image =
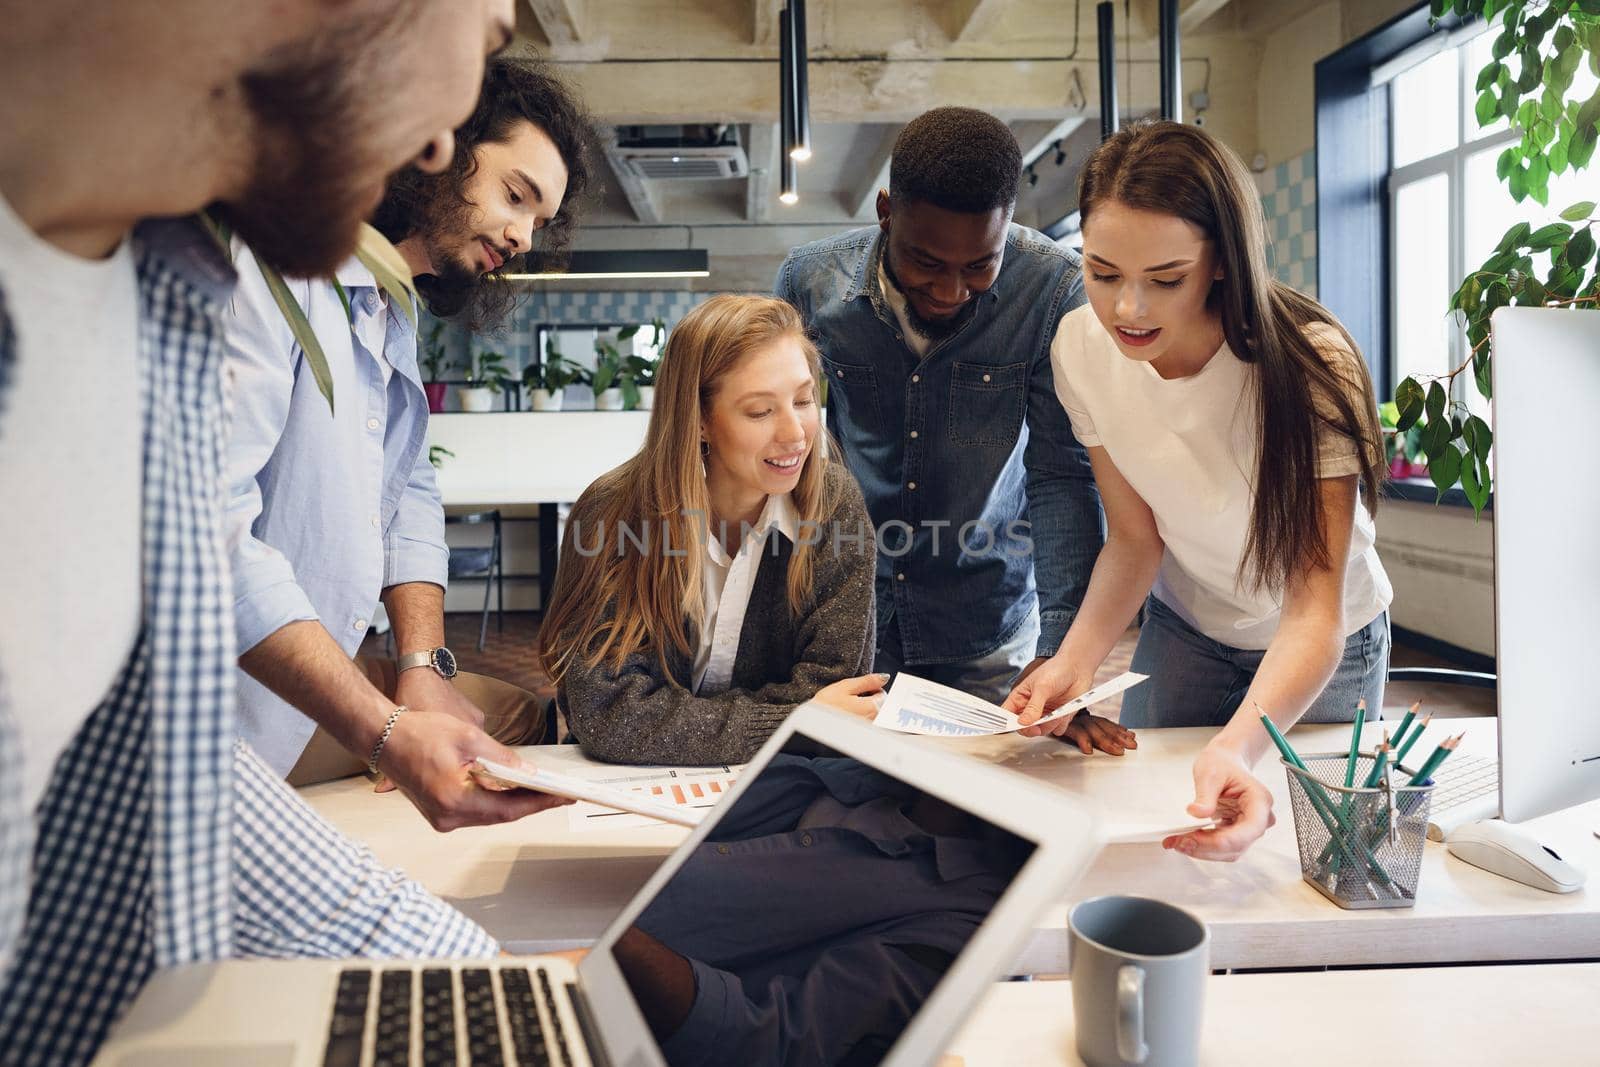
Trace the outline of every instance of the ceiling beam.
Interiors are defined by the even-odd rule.
[[[764,223],[770,221],[773,202],[775,198],[774,178],[779,166],[779,130],[777,124],[768,122],[752,122],[749,126],[749,135],[746,147],[749,166],[746,188],[745,218],[752,223]]]
[[[1001,15],[1014,5],[1014,0],[947,0],[942,11],[946,31],[953,42],[968,43],[986,38]]]
[[[1187,34],[1195,32],[1199,26],[1223,9],[1231,0],[1192,0],[1182,6],[1179,18],[1180,31]]]
[[[662,222],[659,204],[647,181],[634,174],[618,154],[615,129],[609,129],[600,134],[606,157],[619,189],[623,194],[639,223],[655,225]]]
[[[1004,119],[1060,119],[1065,113],[1096,113],[1098,77],[1091,62],[1020,60],[1008,63],[949,59],[931,62],[912,60],[865,60],[811,65],[809,88],[812,123],[904,123],[931,108],[983,101],[986,110]],[[776,93],[773,64],[695,61],[639,63],[618,60],[602,64],[577,62],[562,67],[592,115],[614,125],[776,121]],[[1201,60],[1188,58],[1185,80],[1201,77]]]
[[[879,143],[868,158],[857,182],[841,191],[840,200],[843,210],[852,218],[873,216],[878,190],[888,188],[890,177],[890,167],[893,149],[899,130],[891,126],[885,128]]]
[[[586,0],[526,0],[545,36],[553,47],[573,46],[585,42],[587,27]]]
[[[1013,123],[1013,131],[1018,134],[1023,152],[1022,159],[1024,167],[1044,157],[1050,152],[1057,141],[1064,141],[1089,119],[1085,116],[1074,115],[1054,123],[1045,128],[1043,123]],[[1032,134],[1032,140],[1021,140],[1025,134]]]
[[[751,0],[751,40],[753,44],[769,46],[776,45],[778,41],[779,8],[784,0]]]

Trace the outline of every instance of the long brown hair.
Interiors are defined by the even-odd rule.
[[[596,480],[573,510],[549,610],[541,628],[541,653],[546,669],[557,684],[580,658],[592,668],[609,659],[614,671],[638,650],[654,651],[664,676],[680,689],[685,684],[673,674],[669,652],[691,659],[702,620],[701,582],[709,505],[700,434],[720,382],[747,354],[787,337],[800,345],[815,382],[821,363],[796,311],[788,303],[770,297],[721,295],[696,306],[672,331],[659,364],[654,405],[644,445],[634,457]],[[790,499],[803,528],[819,529],[840,506],[842,493],[827,481],[826,430],[820,428]],[[812,595],[815,537],[801,536],[793,547],[786,576],[789,607],[797,615],[808,609]],[[650,547],[641,551],[636,538],[624,544],[623,528],[649,531]]]
[[[1250,175],[1237,154],[1201,129],[1168,121],[1140,121],[1121,129],[1094,151],[1079,178],[1079,205],[1085,225],[1100,202],[1117,202],[1136,209],[1176,216],[1200,228],[1214,245],[1224,275],[1210,290],[1206,306],[1219,313],[1225,340],[1238,359],[1255,366],[1256,406],[1260,429],[1250,528],[1240,563],[1239,579],[1280,593],[1297,568],[1307,563],[1322,566],[1329,564],[1318,481],[1318,435],[1323,425],[1358,442],[1360,457],[1360,485],[1368,511],[1374,515],[1386,473],[1373,385],[1354,341],[1326,307],[1269,276],[1265,218]],[[1330,326],[1355,358],[1336,368],[1306,335],[1305,328],[1314,322]]]

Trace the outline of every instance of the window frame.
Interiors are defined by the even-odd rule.
[[[1318,300],[1339,318],[1360,348],[1381,401],[1394,395],[1393,292],[1391,205],[1389,178],[1392,167],[1390,80],[1374,83],[1373,71],[1436,34],[1459,30],[1466,22],[1453,13],[1432,24],[1428,2],[1422,2],[1316,62],[1314,75],[1318,261]],[[1387,494],[1396,498],[1435,500],[1435,488],[1392,481]],[[1437,499],[1441,504],[1470,507],[1463,491],[1454,487]]]
[[[1388,225],[1385,271],[1388,281],[1389,307],[1398,309],[1398,261],[1397,228],[1393,224],[1400,190],[1413,183],[1442,173],[1448,178],[1448,276],[1452,290],[1474,265],[1468,262],[1466,246],[1466,171],[1469,158],[1521,142],[1521,132],[1513,125],[1483,133],[1474,114],[1476,71],[1468,68],[1467,51],[1489,27],[1481,25],[1478,33],[1473,33],[1448,48],[1457,54],[1457,128],[1454,147],[1399,167],[1393,167],[1396,94],[1387,90],[1391,164],[1385,182]],[[1398,363],[1399,315],[1389,316],[1385,376],[1390,393],[1399,382]],[[1437,370],[1440,374],[1462,364],[1470,353],[1462,329],[1446,330],[1446,366]],[[1471,406],[1477,395],[1471,375],[1462,374],[1452,382],[1452,400]]]

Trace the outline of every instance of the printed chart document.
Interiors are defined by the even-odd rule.
[[[1214,829],[1217,825],[1212,821],[1190,820],[1176,823],[1163,822],[1158,815],[1142,821],[1122,814],[1101,823],[1107,845],[1160,844],[1166,837],[1184,834],[1193,831]]]
[[[730,791],[742,767],[727,766],[678,768],[650,767],[621,768],[607,767],[595,776],[560,773],[532,766],[512,767],[480,758],[477,762],[481,774],[508,785],[528,788],[580,801],[567,809],[573,831],[644,826],[662,822],[693,828],[710,808]]]
[[[874,721],[876,725],[901,732],[926,735],[960,737],[985,736],[1013,732],[1022,728],[1016,716],[996,705],[953,688],[941,685],[902,671],[896,676]],[[1125,690],[1145,680],[1145,675],[1127,672],[1085,692],[1039,720],[1034,725],[1045,724],[1071,715],[1082,709]]]

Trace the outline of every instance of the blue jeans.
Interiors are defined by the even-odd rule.
[[[1039,609],[1035,606],[1012,634],[996,649],[975,659],[946,663],[909,665],[909,671],[919,677],[998,703],[1008,695],[1016,677],[1035,656],[1041,629]],[[904,653],[896,623],[893,616],[879,628],[876,654],[873,670],[877,673],[896,675],[904,666]]]
[[[1150,676],[1147,681],[1125,692],[1119,721],[1128,728],[1219,726],[1226,724],[1242,702],[1266,651],[1243,650],[1222,644],[1196,631],[1153,594],[1146,600],[1145,617],[1130,669]],[[1366,698],[1370,718],[1378,718],[1390,656],[1389,618],[1387,611],[1347,639],[1343,655],[1330,681],[1299,721],[1312,722],[1347,722],[1352,720],[1358,699]]]

